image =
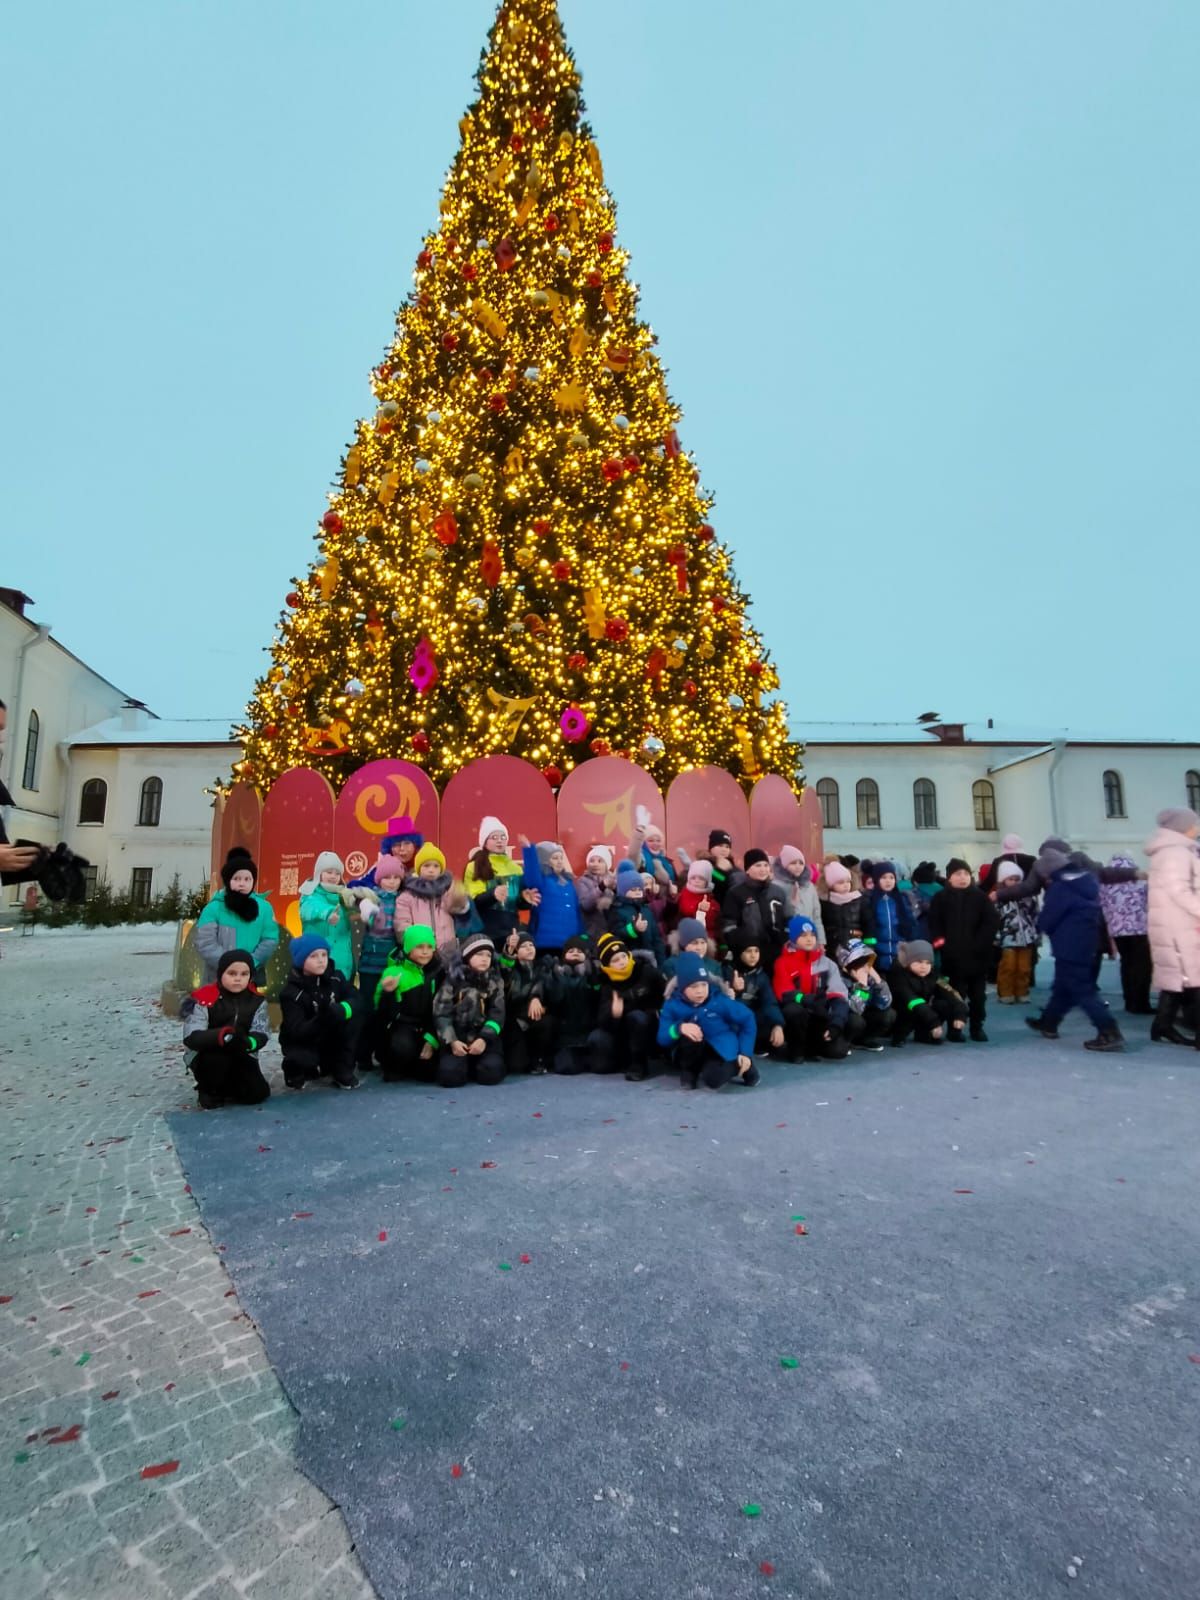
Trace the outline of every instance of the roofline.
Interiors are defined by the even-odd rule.
[[[801,732],[795,736],[806,748],[824,745],[891,747],[926,750],[931,749],[960,750],[971,748],[1006,748],[1032,746],[1030,753],[1036,753],[1047,747],[1043,741],[1017,738],[999,739],[965,739],[960,743],[937,740],[887,739],[828,737],[807,738]],[[1116,747],[1181,749],[1200,749],[1200,736],[1195,740],[1170,740],[1115,737],[1107,740],[1068,738],[1062,741],[1069,748],[1109,748]]]
[[[62,643],[51,630],[47,637],[47,642],[81,666],[88,672],[128,701],[133,701],[133,697],[91,666]],[[8,615],[35,632],[39,630],[40,625],[28,617],[5,608]],[[149,716],[159,720],[158,716],[147,707],[143,706]],[[32,605],[32,597],[26,596]]]
[[[1008,760],[988,766],[989,774],[1003,771],[1032,760],[1052,754],[1056,747],[1052,743],[1023,753]]]
[[[174,748],[208,748],[225,749],[242,747],[242,741],[236,740],[201,739],[121,740],[114,739],[90,740],[67,738],[60,742],[70,748],[81,749]]]

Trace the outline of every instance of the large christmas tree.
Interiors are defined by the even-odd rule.
[[[750,624],[728,551],[709,521],[711,502],[677,433],[680,412],[668,395],[652,332],[640,319],[614,212],[554,0],[507,0],[498,13],[477,78],[479,95],[460,123],[461,145],[440,201],[440,222],[417,256],[414,290],[398,315],[396,336],[372,377],[377,407],[358,427],[318,530],[319,561],[288,595],[268,670],[248,710],[240,777],[264,787],[290,766],[314,764],[338,782],[365,760],[396,754],[420,761],[439,784],[474,756],[506,750],[542,766],[553,783],[588,755],[628,754],[665,783],[683,768],[712,762],[748,779],[772,771],[795,781],[798,765],[775,670]]]

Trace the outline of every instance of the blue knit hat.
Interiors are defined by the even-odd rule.
[[[872,863],[871,876],[877,886],[881,876],[890,872],[898,881],[899,875],[896,865],[889,861],[883,860]]]
[[[633,862],[628,860],[623,860],[618,867],[616,882],[617,893],[620,897],[627,895],[632,891],[644,891],[644,885],[641,872]]]
[[[330,952],[330,946],[327,940],[317,935],[304,935],[293,940],[290,946],[290,957],[293,967],[298,971],[302,970],[307,959],[311,954],[319,950]]]
[[[687,945],[700,940],[704,940],[707,948],[708,934],[705,924],[697,918],[691,917],[685,917],[680,920],[678,927],[678,941],[680,950],[685,951]]]
[[[816,924],[808,917],[801,915],[795,915],[788,922],[788,937],[790,941],[794,942],[804,934],[817,934]]]
[[[681,991],[696,983],[709,981],[709,973],[702,958],[695,953],[686,952],[677,959],[676,966],[678,986]]]

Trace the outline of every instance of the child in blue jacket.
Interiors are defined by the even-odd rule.
[[[874,887],[869,897],[875,924],[874,934],[878,969],[885,973],[895,962],[899,946],[916,937],[916,927],[909,900],[899,888],[896,867],[890,862],[884,861],[873,864]]]
[[[540,842],[535,848],[523,833],[519,838],[523,849],[523,868],[522,879],[525,890],[536,896],[530,929],[541,954],[560,954],[567,941],[585,932],[578,896],[565,852],[561,845],[552,841]]]
[[[1047,1038],[1058,1038],[1058,1023],[1077,1005],[1097,1027],[1097,1037],[1084,1041],[1084,1049],[1114,1053],[1124,1050],[1124,1039],[1097,986],[1096,955],[1102,922],[1099,884],[1096,876],[1061,851],[1043,846],[1034,871],[1049,879],[1038,924],[1039,931],[1049,938],[1056,965],[1051,995],[1040,1016],[1025,1018],[1027,1026]]]
[[[658,1043],[669,1052],[679,1070],[682,1089],[695,1089],[700,1078],[709,1089],[719,1089],[730,1081],[753,1087],[759,1082],[759,1072],[753,1061],[756,1029],[754,1014],[746,1007],[711,988],[704,962],[689,951],[679,958],[677,969],[678,986],[675,994],[664,1003],[660,1018]]]

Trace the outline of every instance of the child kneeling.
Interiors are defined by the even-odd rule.
[[[669,1052],[680,1074],[681,1088],[695,1090],[698,1079],[714,1091],[733,1081],[752,1087],[759,1082],[759,1072],[753,1061],[756,1027],[754,1015],[748,1008],[712,988],[708,972],[700,957],[689,951],[677,959],[677,990],[664,1004],[659,1025],[658,1044]]]
[[[194,991],[184,1015],[184,1047],[194,1053],[187,1063],[196,1081],[198,1102],[202,1109],[215,1109],[227,1103],[260,1104],[271,1094],[258,1064],[257,1054],[267,1042],[269,1029],[266,1001],[253,985],[253,955],[237,948],[220,954],[215,983]]]
[[[441,968],[437,955],[435,931],[429,926],[414,924],[404,929],[400,952],[394,951],[375,992],[379,1050],[385,1081],[393,1082],[411,1077],[431,1083],[435,1075],[434,1061],[439,1044],[435,1030],[434,1001]]]
[[[897,1018],[891,1040],[893,1047],[901,1047],[909,1034],[915,1031],[917,1042],[938,1045],[948,1038],[953,1042],[964,1042],[968,1006],[948,983],[938,981],[933,974],[934,950],[928,941],[914,940],[899,946],[896,963],[890,975]]]
[[[306,1082],[327,1074],[338,1089],[356,1089],[355,1055],[361,1017],[359,993],[331,962],[329,942],[317,935],[306,935],[292,941],[290,952],[293,970],[280,995],[282,1018],[280,1037],[285,1081],[292,1090],[302,1090]]]
[[[495,948],[485,934],[474,934],[463,940],[458,955],[451,960],[445,980],[437,992],[434,1009],[441,1049],[436,1079],[443,1088],[463,1088],[471,1075],[481,1085],[496,1086],[506,1075],[501,1043],[505,1018],[504,985],[494,965]]]
[[[860,939],[841,952],[841,967],[847,983],[849,1013],[846,1025],[846,1036],[852,1050],[882,1051],[886,1039],[892,1034],[896,1020],[890,986],[876,969],[875,950]]]
[[[788,943],[774,965],[773,987],[783,1013],[786,1048],[790,1060],[844,1059],[850,1048],[844,1033],[849,1012],[846,988],[838,967],[821,949],[815,923],[809,917],[795,916],[788,923]]]

